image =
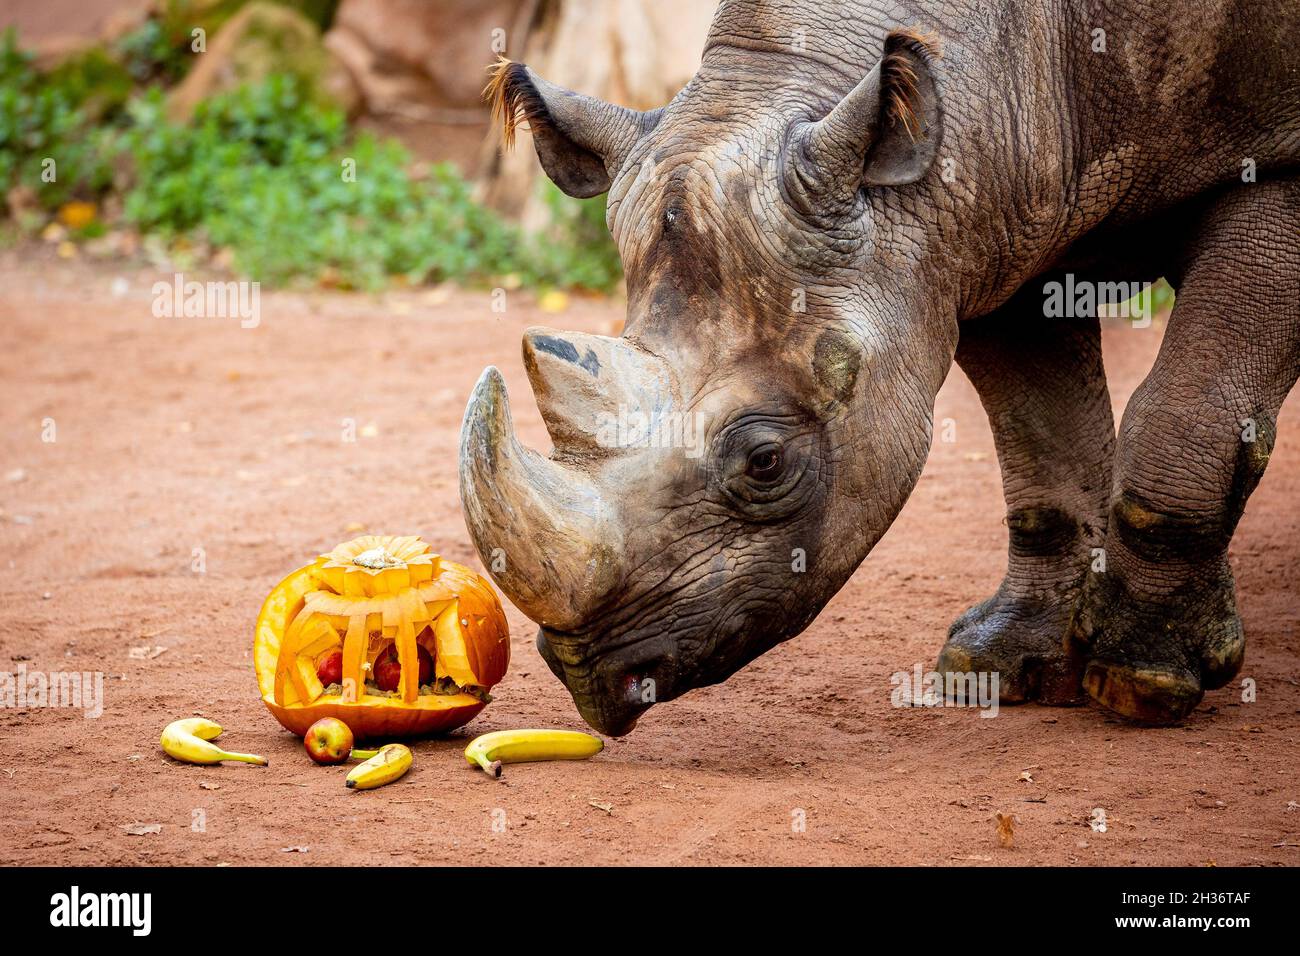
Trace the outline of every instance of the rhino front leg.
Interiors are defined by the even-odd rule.
[[[1002,472],[1009,533],[1009,557],[1006,575],[995,595],[967,611],[952,626],[938,663],[939,672],[999,672],[1001,700],[1011,703],[1035,699],[1051,704],[1081,703],[1082,659],[1067,650],[1065,638],[1092,555],[1104,536],[1115,435],[1096,318],[1046,318],[1044,287],[1056,277],[1046,276],[1029,284],[995,314],[963,323],[956,360],[975,386],[990,419]]]
[[[1300,188],[1295,181],[1247,185],[1216,201],[1202,219],[1176,274],[1177,301],[1154,368],[1128,404],[1120,430],[1104,572],[1089,575],[1074,634],[1091,653],[1083,684],[1090,695],[1114,712],[1145,723],[1178,721],[1196,706],[1205,690],[1223,686],[1238,673],[1246,647],[1226,550],[1247,500],[1261,478],[1274,441],[1276,414],[1300,371]]]

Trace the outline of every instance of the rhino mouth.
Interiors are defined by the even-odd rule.
[[[616,737],[631,733],[641,716],[655,704],[671,701],[693,689],[721,683],[778,640],[743,641],[742,636],[755,634],[740,619],[732,618],[725,625],[709,628],[703,633],[683,633],[672,636],[660,626],[618,636],[617,644],[608,638],[593,640],[590,633],[577,634],[540,626],[535,645],[552,672],[566,686],[582,718],[599,733]]]
[[[535,640],[538,650],[550,669],[568,690],[581,716],[593,729],[607,736],[624,736],[633,730],[642,714],[656,703],[672,699],[678,682],[677,642],[666,636],[647,636],[623,642],[618,648],[593,654],[582,651],[582,643],[573,635],[541,627]]]

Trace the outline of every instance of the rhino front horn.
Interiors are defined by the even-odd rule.
[[[607,506],[584,471],[552,461],[521,445],[514,434],[504,379],[495,367],[488,367],[479,379],[468,404],[462,426],[459,467],[460,493],[467,527],[485,567],[512,602],[537,623],[562,631],[577,628],[616,583],[621,545]]]

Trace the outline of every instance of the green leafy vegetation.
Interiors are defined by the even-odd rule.
[[[529,236],[474,200],[470,187],[449,164],[418,164],[400,144],[350,129],[342,112],[322,101],[299,76],[281,74],[201,101],[188,123],[169,121],[159,85],[132,94],[131,77],[161,75],[97,52],[41,77],[8,33],[0,44],[0,189],[28,188],[47,215],[74,200],[113,206],[120,226],[156,236],[175,246],[217,249],[238,273],[271,284],[306,282],[375,290],[396,276],[412,283],[454,281],[477,284],[514,280],[531,285],[611,291],[621,279],[620,264],[604,225],[603,199],[579,204],[550,187],[545,199],[552,223],[538,236]],[[144,62],[176,51],[170,39],[136,34]],[[42,161],[52,158],[58,166],[54,181],[41,178]],[[104,230],[100,222],[76,232],[89,237]]]
[[[90,90],[82,73],[70,69],[50,78],[41,77],[32,66],[31,57],[17,47],[12,31],[6,31],[0,39],[0,186],[7,192],[15,186],[26,185],[45,208],[54,208],[79,195],[100,193],[110,184],[112,173],[103,130],[92,126],[82,105]]]
[[[230,249],[238,271],[265,282],[284,283],[299,277],[323,278],[348,287],[376,288],[392,275],[414,282],[485,281],[512,273],[533,284],[609,289],[618,281],[581,210],[557,210],[557,222],[547,235],[531,239],[473,201],[469,187],[448,164],[420,168],[400,145],[365,134],[351,137],[342,113],[314,102],[294,76],[273,76],[264,83],[219,95],[201,104],[190,124],[173,125],[164,118],[162,99],[155,94],[133,103],[131,129],[122,137],[134,171],[134,184],[125,196],[125,218],[141,229],[171,236],[196,235],[215,246]]]
[[[567,196],[548,180],[544,180],[544,201],[549,214],[550,226],[540,238],[532,256],[533,268],[557,285],[581,287],[603,290],[613,288],[622,278],[621,262],[606,225],[606,201],[604,196],[583,200],[575,200]]]
[[[182,29],[161,19],[149,19],[136,30],[119,41],[115,51],[119,62],[137,83],[174,83],[184,76],[191,61],[191,34],[189,29]]]

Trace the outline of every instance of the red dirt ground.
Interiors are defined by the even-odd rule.
[[[316,768],[258,701],[250,660],[251,626],[263,596],[283,574],[358,531],[420,532],[450,558],[476,565],[457,505],[455,453],[464,399],[486,363],[506,372],[524,440],[545,444],[519,359],[520,332],[533,323],[607,332],[615,305],[577,300],[564,315],[543,315],[519,292],[504,316],[491,311],[487,293],[264,294],[259,329],[223,319],[155,319],[150,312],[152,274],[130,272],[124,294],[110,292],[115,272],[8,253],[0,263],[0,669],[105,671],[105,714],[95,721],[66,710],[0,711],[0,862],[42,864],[716,863],[1075,864],[1292,864],[1300,863],[1300,636],[1300,437],[1292,430],[1300,398],[1288,403],[1272,464],[1248,509],[1232,551],[1250,643],[1244,674],[1258,682],[1258,703],[1242,704],[1236,687],[1213,692],[1182,726],[1136,730],[1095,709],[1004,708],[996,720],[958,709],[892,709],[890,674],[932,662],[951,619],[998,584],[1006,539],[998,475],[986,419],[968,382],[955,370],[938,399],[937,417],[956,421],[957,442],[936,444],[922,481],[893,530],[810,629],[721,685],[657,708],[592,762],[511,766],[500,783],[466,767],[459,752],[471,734],[527,725],[582,726],[565,691],[537,657],[530,624],[510,607],[514,661],[494,704],[452,739],[418,743],[414,770],[399,784],[362,794],[343,788],[343,768]],[[220,721],[228,748],[267,754],[270,768],[183,766],[163,756],[156,740],[166,722],[197,713]],[[1159,329],[1111,329],[1105,343],[1116,401],[1121,408],[1158,350]],[[994,812],[1018,816],[1013,850],[996,846]],[[1106,809],[1108,832],[1094,832],[1087,821],[1094,807]],[[356,419],[357,442],[341,442],[342,419]],[[205,550],[206,574],[190,570],[193,548]],[[56,420],[57,442],[41,442],[44,418]],[[161,824],[157,834],[128,835],[134,823]],[[166,649],[149,660],[129,657],[140,646]],[[192,829],[195,810],[206,811],[206,830]],[[802,809],[807,831],[791,828]]]

